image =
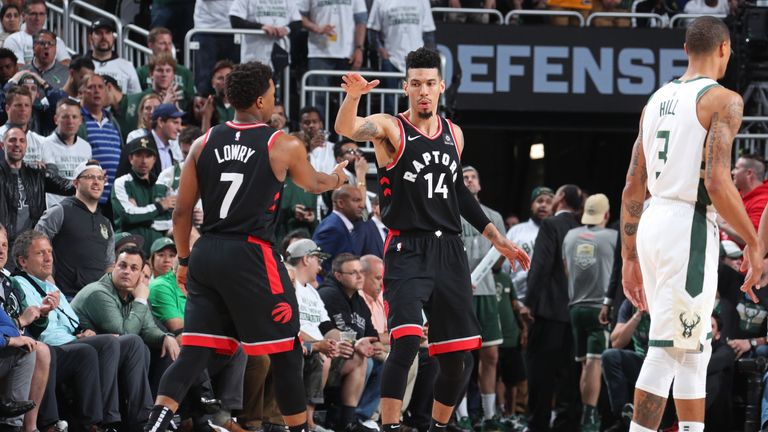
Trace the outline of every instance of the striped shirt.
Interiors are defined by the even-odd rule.
[[[110,179],[115,179],[121,154],[122,142],[120,134],[115,126],[108,118],[106,111],[103,111],[101,122],[97,121],[85,108],[81,109],[86,126],[88,140],[91,145],[93,158],[98,160]],[[109,201],[112,186],[110,182],[106,182],[104,192],[100,200],[101,204]]]

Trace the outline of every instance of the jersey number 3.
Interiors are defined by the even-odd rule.
[[[656,136],[657,139],[663,139],[664,141],[663,146],[663,150],[658,151],[658,156],[660,160],[666,163],[668,156],[668,147],[670,134],[670,130],[658,130]],[[661,171],[656,171],[656,178],[660,177]]]
[[[222,202],[219,215],[221,219],[225,219],[227,216],[233,200],[242,184],[244,175],[241,173],[221,173],[220,181],[225,182],[231,182]]]

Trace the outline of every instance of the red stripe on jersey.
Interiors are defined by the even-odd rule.
[[[392,162],[385,167],[386,170],[389,170],[395,167],[402,155],[406,144],[405,132],[401,122],[398,118],[398,125],[400,132],[400,145],[396,155]]]
[[[278,130],[271,136],[268,142],[268,151],[270,151],[277,137],[278,137],[283,134],[283,131],[282,130]]]
[[[459,160],[461,160],[461,151],[458,144],[458,140],[456,139],[456,135],[453,124],[450,120],[446,119],[447,122],[449,126],[449,130],[454,142],[454,143],[457,153]]]
[[[270,245],[262,240],[252,236],[248,236],[248,242],[257,244],[261,246],[263,256],[269,284],[272,295],[282,294],[284,292],[280,276],[275,259],[272,253],[272,249]]]
[[[435,343],[429,345],[428,350],[430,356],[433,356],[450,352],[461,351],[467,351],[480,349],[482,345],[482,339],[479,335],[474,337]]]
[[[290,351],[294,348],[294,344],[296,340],[296,336],[291,338],[279,340],[256,343],[242,343],[243,349],[246,354],[250,356],[254,356],[265,355],[283,352]]]
[[[182,339],[181,341],[183,346],[197,346],[215,349],[217,353],[231,355],[235,353],[239,345],[238,341],[232,338],[214,335],[182,333]]]
[[[204,136],[201,145],[201,151],[203,147],[204,148],[207,143],[209,136],[213,128],[209,128],[209,129]]]
[[[440,121],[440,117],[436,116],[435,117],[438,121],[438,129],[434,135],[430,136],[425,133],[409,121],[405,113],[400,113],[399,116],[404,120],[412,127],[422,135],[428,139],[433,140],[437,138],[442,132],[442,121]]]
[[[418,325],[403,325],[399,326],[392,330],[390,334],[392,339],[397,339],[406,336],[413,336],[422,337],[423,333],[422,326]]]
[[[226,124],[229,127],[238,130],[247,130],[260,127],[264,127],[267,125],[264,123],[235,123],[232,121],[227,121]]]

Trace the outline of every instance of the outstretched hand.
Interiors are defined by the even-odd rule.
[[[638,260],[624,260],[622,268],[622,282],[624,293],[625,295],[636,308],[641,311],[647,311],[647,304],[643,287],[642,276],[640,266]]]
[[[522,269],[526,271],[530,269],[530,257],[525,251],[510,240],[504,237],[502,237],[494,243],[494,246],[501,254],[507,258],[514,267],[514,262],[518,262]]]
[[[343,88],[350,97],[357,97],[369,93],[374,88],[380,84],[380,80],[374,80],[370,82],[366,81],[359,73],[349,73],[342,76],[343,83],[341,84],[342,90]]]
[[[753,248],[746,246],[743,252],[743,261],[740,268],[741,272],[746,272],[745,280],[740,289],[748,295],[754,303],[758,303],[759,301],[753,289],[755,288],[760,289],[759,283],[763,270],[763,259],[761,247]]]
[[[335,166],[331,174],[332,175],[334,174],[338,176],[337,183],[333,189],[337,189],[348,181],[348,178],[343,169],[348,165],[348,161],[345,160]]]

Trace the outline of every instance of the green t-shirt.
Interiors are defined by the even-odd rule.
[[[494,273],[494,280],[497,294],[499,315],[503,338],[502,348],[513,348],[519,346],[520,329],[512,305],[512,301],[517,299],[515,291],[512,287],[512,282],[510,276],[506,273],[502,271]]]
[[[196,90],[193,75],[191,71],[183,65],[180,64],[176,66],[174,79],[174,83],[187,94],[196,94]],[[137,69],[137,73],[141,87],[144,91],[152,87],[152,81],[149,72],[149,65],[145,65]]]
[[[177,285],[175,272],[171,272],[150,281],[149,288],[150,292],[149,299],[154,317],[162,323],[171,319],[177,318],[184,319],[184,314],[187,298]]]

